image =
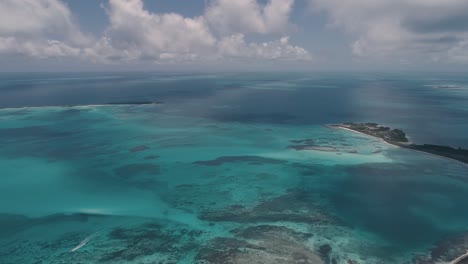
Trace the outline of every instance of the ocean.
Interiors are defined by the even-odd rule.
[[[468,148],[468,75],[452,73],[132,73],[1,73],[0,81],[0,263],[272,263],[353,264],[364,263],[427,264],[451,261],[468,250],[468,166],[459,162],[390,145],[375,138],[326,126],[346,122],[373,122],[405,130],[412,142]],[[155,104],[118,104],[149,101]]]

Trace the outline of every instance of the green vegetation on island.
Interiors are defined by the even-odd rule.
[[[369,135],[376,137],[381,138],[390,143],[405,143],[409,142],[408,138],[407,138],[405,133],[401,130],[397,129],[392,129],[389,127],[379,125],[375,123],[346,123],[337,126],[349,129]]]
[[[384,140],[385,142],[401,147],[405,148],[424,152],[460,161],[464,163],[468,164],[468,150],[460,148],[455,148],[447,146],[443,146],[430,144],[422,144],[422,145],[410,143],[404,131],[397,129],[391,129],[390,127],[382,126],[376,123],[342,123],[344,124],[332,125],[330,126],[334,127],[343,128],[379,138]]]

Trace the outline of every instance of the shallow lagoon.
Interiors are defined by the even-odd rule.
[[[188,101],[184,96],[161,105],[48,107],[12,108],[0,110],[0,167],[3,171],[0,181],[1,241],[0,258],[2,263],[190,263],[255,263],[326,263],[433,263],[442,260],[448,261],[467,248],[468,214],[466,203],[468,196],[468,168],[460,163],[424,154],[396,148],[370,137],[326,127],[327,122],[298,117],[293,110],[281,115],[277,106],[261,107],[255,112],[248,101],[241,108],[235,107],[247,95],[257,99],[262,92],[264,97],[278,103],[281,83],[268,90],[268,82],[252,90],[255,82],[246,77],[237,78],[240,88],[225,87],[231,80],[224,77],[215,81],[223,88],[218,92]],[[313,81],[319,88],[305,86],[302,79],[294,79],[298,83],[290,93],[296,99],[298,90],[319,89],[318,93],[328,98],[329,80]],[[297,103],[293,109],[306,108],[306,104]],[[71,253],[83,241],[88,243]],[[399,108],[400,104],[380,107]],[[449,111],[463,111],[456,106]],[[334,121],[344,116],[327,118]],[[465,142],[460,135],[456,142]],[[461,134],[457,128],[452,134]]]

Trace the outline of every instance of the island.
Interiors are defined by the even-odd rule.
[[[342,124],[328,125],[331,127],[345,129],[379,138],[388,143],[399,147],[427,153],[447,158],[459,161],[468,164],[468,150],[460,148],[454,148],[449,146],[445,146],[429,144],[414,144],[410,142],[405,132],[399,129],[393,129],[389,127],[380,125],[376,123],[344,123]]]
[[[113,102],[105,103],[105,105],[141,105],[158,104],[163,104],[163,102],[158,101],[152,102],[154,101],[125,101],[123,102]]]

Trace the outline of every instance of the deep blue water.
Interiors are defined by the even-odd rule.
[[[102,104],[112,102],[149,100],[165,102],[167,107],[177,109],[181,115],[203,117],[224,121],[307,124],[319,124],[339,122],[346,120],[356,121],[369,120],[404,128],[418,142],[429,142],[440,144],[468,147],[468,138],[465,132],[468,128],[468,76],[460,73],[401,73],[397,74],[369,73],[262,73],[240,74],[172,74],[142,73],[28,73],[7,74],[0,74],[0,107]]]
[[[224,263],[227,252],[233,252],[227,263],[296,263],[301,257],[312,263],[394,263],[434,263],[451,259],[468,248],[468,167],[455,161],[393,147],[369,137],[328,128],[326,124],[346,122],[376,122],[405,130],[414,142],[446,145],[468,148],[468,77],[462,74],[446,73],[229,73],[222,74],[137,73],[2,73],[0,77],[0,204],[0,237],[3,247],[0,256],[1,263],[61,263],[128,263]],[[312,140],[316,149],[299,151],[288,148],[294,140]],[[157,105],[102,105],[129,101],[159,101]],[[68,252],[86,238],[90,241],[77,251]]]

